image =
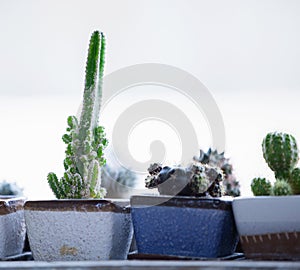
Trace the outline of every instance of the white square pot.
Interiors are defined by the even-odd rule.
[[[34,260],[50,261],[93,260],[126,259],[130,246],[133,232],[129,208],[106,200],[55,200],[51,201],[30,201],[25,204],[25,218],[30,246],[33,254]]]
[[[25,225],[24,214],[23,206],[24,206],[24,198],[6,198],[0,197],[0,258],[4,258],[10,256],[21,254],[23,250],[26,231]]]
[[[233,210],[237,228],[243,249],[246,257],[255,259],[286,260],[300,260],[300,196],[259,196],[255,197],[247,198],[240,197],[233,200]]]

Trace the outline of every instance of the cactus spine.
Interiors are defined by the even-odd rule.
[[[103,127],[98,126],[98,122],[101,104],[105,49],[105,39],[103,34],[96,30],[92,35],[90,40],[85,75],[85,83],[83,99],[83,105],[79,123],[75,116],[69,116],[67,122],[68,122],[67,133],[63,135],[62,140],[67,144],[66,155],[64,162],[65,174],[59,181],[55,173],[49,173],[47,178],[50,186],[57,198],[102,198],[105,194],[105,189],[101,188],[101,169],[100,167],[104,165],[106,161],[103,156],[103,151],[107,144]]]

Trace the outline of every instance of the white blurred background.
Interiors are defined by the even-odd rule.
[[[63,171],[64,145],[60,137],[65,132],[67,116],[77,113],[82,97],[86,53],[89,36],[96,28],[106,33],[107,41],[105,75],[127,66],[142,63],[162,63],[180,68],[194,75],[210,90],[222,114],[226,133],[225,155],[231,158],[243,195],[250,195],[250,182],[254,176],[267,176],[271,181],[274,177],[262,158],[261,141],[267,132],[276,130],[292,133],[300,142],[300,126],[298,122],[300,93],[300,1],[296,0],[150,0],[98,1],[52,0],[0,0],[0,121],[1,125],[0,144],[0,180],[13,181],[24,187],[25,194],[31,199],[45,199],[53,197],[46,180],[47,173],[53,171],[61,175]],[[170,133],[166,146],[168,153],[167,161],[176,162],[180,148],[180,141],[169,127],[158,127],[159,123],[148,124],[135,130],[129,140],[130,152],[138,159],[147,160],[149,143],[143,133],[153,134],[155,140],[160,138],[156,131],[165,128],[165,133]],[[209,131],[200,113],[199,120],[195,122],[200,147],[206,150],[210,147]],[[103,123],[109,136],[112,126],[109,114],[117,113],[119,106],[113,104],[103,115]],[[145,100],[150,93],[145,88]],[[161,97],[169,98],[167,91]],[[182,100],[182,106],[190,107]],[[139,150],[144,149],[145,156]]]

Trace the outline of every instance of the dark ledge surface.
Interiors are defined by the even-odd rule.
[[[33,261],[7,262],[0,262],[0,269],[52,269],[87,269],[91,270],[98,269],[106,269],[110,270],[117,269],[139,269],[143,270],[148,269],[181,269],[194,270],[199,269],[208,270],[212,269],[221,270],[228,270],[232,269],[236,270],[255,269],[300,269],[300,262],[266,261],[252,261],[248,260],[236,261],[137,261],[134,260],[130,261],[108,261],[94,262],[90,261],[86,262],[38,262]]]

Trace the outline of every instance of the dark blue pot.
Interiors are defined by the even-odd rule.
[[[170,255],[177,256],[214,258],[226,256],[234,253],[238,238],[232,211],[232,201],[217,199],[211,199],[190,197],[152,196],[132,196],[131,201],[132,211],[131,211],[138,253],[145,254]]]

